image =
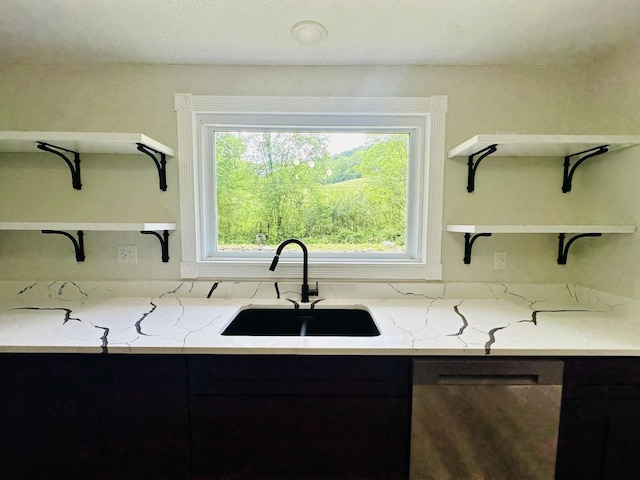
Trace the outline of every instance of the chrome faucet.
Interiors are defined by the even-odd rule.
[[[294,238],[290,238],[282,242],[277,248],[276,253],[268,270],[274,271],[278,263],[281,252],[288,244],[294,243],[300,246],[303,252],[303,281],[301,289],[301,303],[309,303],[309,296],[317,296],[318,294],[317,281],[315,289],[310,289],[308,283],[308,251],[304,243],[299,240]]]

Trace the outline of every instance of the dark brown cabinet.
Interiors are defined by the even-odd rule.
[[[194,397],[191,402],[194,478],[209,479],[217,478],[234,479],[406,479],[408,437],[405,412],[409,409],[405,399],[354,397],[273,397],[269,396],[217,397]]]
[[[94,434],[87,450],[95,472],[101,472],[97,477],[91,476],[86,478],[125,479],[190,479],[188,420],[187,410],[188,404],[186,396],[132,395],[134,396],[108,396],[95,398],[91,403],[92,415],[87,419]]]
[[[10,354],[0,356],[0,478],[13,479],[51,478],[70,479],[185,479],[190,477],[188,425],[188,406],[186,387],[185,358],[175,357],[84,355],[35,355]]]
[[[85,429],[84,417],[90,412],[84,408],[80,398],[73,396],[51,396],[46,394],[35,396],[12,395],[5,391],[3,385],[3,391],[0,395],[0,479],[40,479],[45,471],[47,478],[57,479],[72,478],[90,478],[96,473],[92,468],[88,445],[92,434]]]
[[[295,403],[292,398],[267,398],[263,397],[243,398],[215,397],[204,396],[192,398],[191,406],[193,450],[192,451],[194,478],[200,479],[227,478],[232,479],[255,478],[290,478],[295,471],[297,448],[296,442]]]
[[[0,354],[0,478],[21,479],[40,478],[45,471],[47,478],[74,479],[329,479],[405,479],[408,466],[410,402],[410,358],[378,357],[114,355],[66,354]]]
[[[261,356],[227,355],[161,355],[1,354],[0,359],[0,478],[14,480],[39,478],[66,479],[408,479],[411,406],[411,357],[269,355]],[[564,379],[555,479],[603,480],[640,478],[640,358],[565,358]]]
[[[556,480],[622,480],[640,478],[640,358],[567,358],[565,362],[565,372],[556,475]]]
[[[405,479],[408,473],[410,399],[410,358],[350,357],[266,356],[262,357],[193,357],[189,359],[190,376],[192,389],[191,408],[192,453],[194,478],[265,479]]]
[[[300,437],[298,478],[319,479],[351,478],[380,479],[402,479],[407,478],[408,439],[409,429],[407,425],[408,401],[403,398],[338,397],[325,398],[303,398],[300,402]]]

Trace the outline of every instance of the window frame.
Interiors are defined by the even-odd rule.
[[[218,96],[176,93],[175,99],[178,127],[178,147],[182,256],[180,274],[182,278],[202,278],[236,280],[296,279],[300,277],[300,252],[292,250],[284,253],[276,277],[268,269],[271,258],[236,255],[220,255],[212,257],[208,238],[212,233],[212,213],[202,205],[215,207],[208,187],[213,169],[207,162],[212,155],[207,136],[212,125],[248,124],[241,119],[250,119],[259,124],[265,119],[276,119],[281,123],[291,123],[296,117],[312,119],[308,125],[294,125],[296,129],[318,130],[312,125],[326,123],[326,119],[339,117],[344,120],[345,131],[358,119],[369,118],[373,124],[384,118],[396,118],[399,126],[404,123],[421,131],[418,171],[412,170],[407,183],[418,182],[419,201],[407,198],[408,222],[413,219],[417,240],[407,238],[407,249],[413,258],[397,258],[381,256],[348,257],[343,255],[329,258],[323,255],[310,255],[310,276],[315,280],[442,280],[441,250],[445,146],[444,142],[447,96],[413,97],[298,97]],[[409,192],[416,191],[416,185],[408,186]]]

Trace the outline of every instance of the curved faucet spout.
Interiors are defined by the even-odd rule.
[[[268,270],[274,271],[277,265],[283,249],[289,244],[293,243],[301,247],[303,254],[303,278],[301,290],[301,303],[309,303],[309,296],[318,296],[318,289],[309,289],[308,282],[308,250],[305,244],[301,241],[295,238],[291,238],[282,242],[277,248],[276,253]]]

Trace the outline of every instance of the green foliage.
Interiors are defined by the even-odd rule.
[[[218,233],[219,246],[230,244],[251,244],[263,242],[274,245],[289,237],[301,238],[313,248],[313,244],[345,244],[347,251],[350,244],[368,244],[372,246],[392,241],[399,245],[404,245],[406,219],[407,135],[387,135],[371,137],[367,146],[343,153],[332,158],[327,152],[328,134],[280,132],[231,132],[216,134],[216,190]]]
[[[227,134],[223,134],[216,137],[216,148],[217,210],[223,214],[218,215],[219,242],[223,243],[240,240],[244,242],[253,241],[248,232],[254,231],[256,226],[253,222],[259,218],[255,206],[256,169],[252,164],[241,159],[247,149],[241,139]]]
[[[361,149],[355,149],[340,154],[335,158],[330,161],[329,166],[332,171],[332,175],[326,177],[323,181],[323,183],[336,183],[362,177],[361,175],[357,168],[357,167],[362,161]]]

